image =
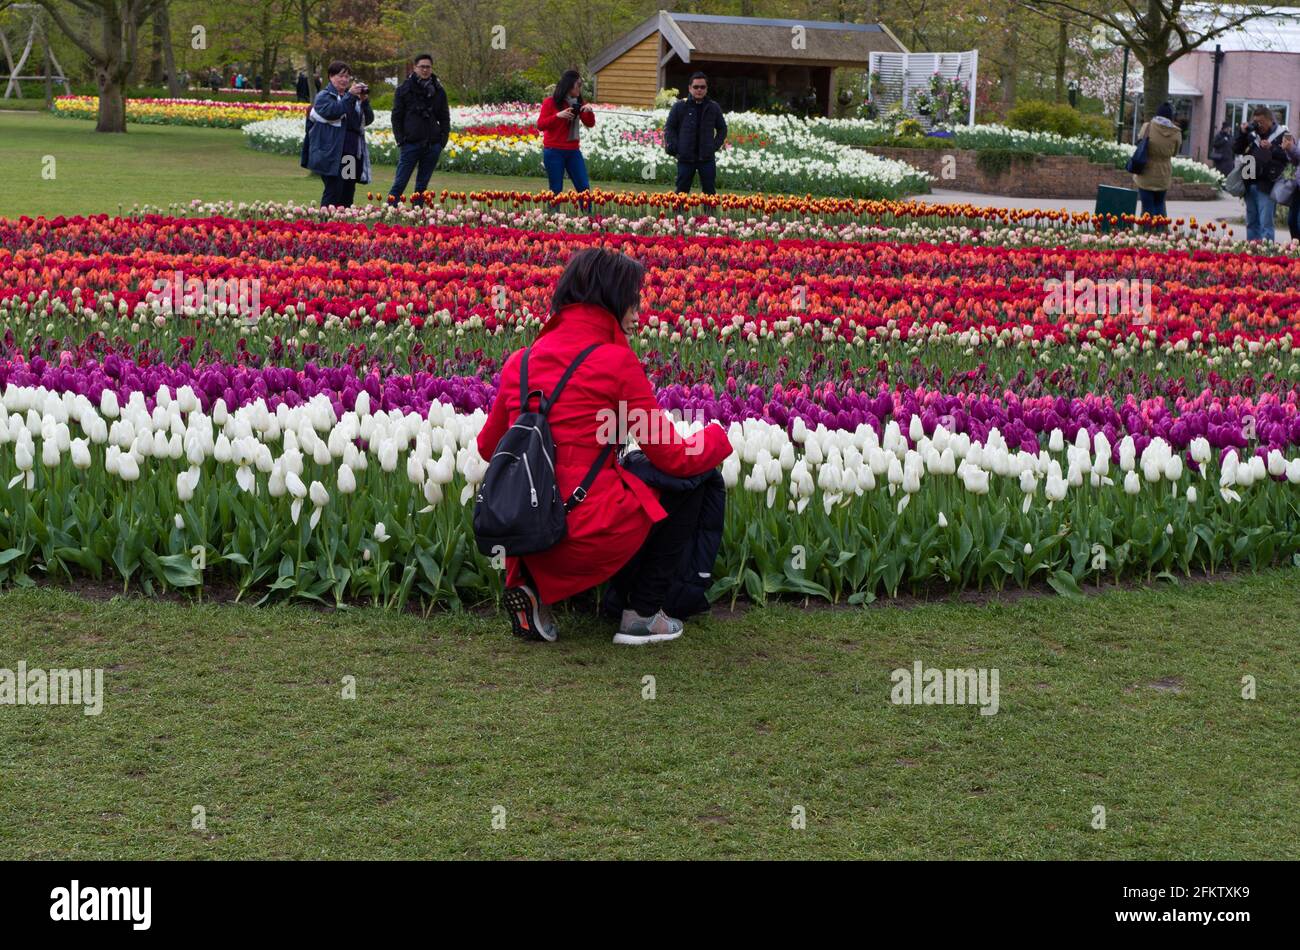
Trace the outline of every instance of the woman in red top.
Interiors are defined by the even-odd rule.
[[[537,127],[543,134],[543,162],[552,192],[557,194],[562,191],[565,173],[569,175],[577,192],[589,191],[590,184],[584,157],[580,148],[581,126],[592,128],[596,122],[593,106],[582,101],[582,82],[578,71],[570,69],[564,72],[556,86],[553,94],[542,102]]]
[[[547,417],[556,449],[556,478],[561,497],[568,498],[593,466],[610,436],[611,420],[631,431],[651,463],[665,474],[686,478],[711,471],[733,452],[724,428],[714,423],[685,438],[658,405],[651,384],[626,336],[637,327],[644,270],[639,263],[610,249],[590,248],[574,255],[558,283],[552,300],[552,314],[531,349],[528,364],[529,388],[549,393],[577,354],[592,344],[598,344],[568,382]],[[608,465],[599,472],[585,498],[566,515],[567,536],[548,550],[507,560],[507,602],[516,636],[553,641],[558,636],[548,605],[612,579],[632,609],[625,610],[614,643],[638,644],[677,638],[684,628],[680,620],[666,616],[662,609],[666,593],[699,520],[703,491],[658,492],[616,464],[611,452]],[[488,460],[520,410],[519,350],[504,363],[494,403],[476,443],[481,456]]]

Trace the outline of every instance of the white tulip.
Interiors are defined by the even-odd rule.
[[[443,492],[440,484],[431,479],[424,483],[423,490],[424,496],[428,504],[431,508],[438,505],[443,499]]]
[[[119,476],[124,481],[129,482],[133,482],[139,479],[140,475],[140,470],[134,455],[127,453],[123,453],[120,458],[119,465]]]
[[[389,536],[386,530],[386,525],[382,522],[377,522],[374,528],[373,534],[376,541],[382,543],[388,540]]]
[[[355,476],[351,468],[345,463],[339,467],[337,474],[337,487],[340,494],[349,495],[355,492],[357,487]]]
[[[330,497],[327,491],[320,482],[314,480],[311,484],[309,491],[311,501],[317,507],[322,507],[329,503]]]

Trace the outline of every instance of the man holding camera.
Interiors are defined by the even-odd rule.
[[[307,119],[300,164],[322,177],[324,184],[321,206],[352,207],[357,181],[364,183],[371,181],[371,166],[364,128],[375,121],[367,84],[354,81],[348,64],[335,60],[327,68],[329,83],[316,97]]]
[[[431,54],[423,53],[415,57],[413,73],[396,89],[392,114],[392,129],[399,151],[397,171],[389,196],[390,203],[400,201],[413,170],[416,175],[415,194],[425,192],[450,133],[450,117],[447,95],[433,71]]]
[[[720,105],[708,97],[708,81],[704,72],[696,72],[690,78],[688,86],[689,95],[673,105],[664,128],[664,149],[677,160],[676,192],[688,194],[698,170],[703,194],[715,194],[716,168],[715,153],[722,148],[727,134],[727,127]]]
[[[1291,143],[1290,131],[1275,121],[1272,111],[1267,106],[1259,105],[1252,110],[1251,121],[1242,123],[1233,145],[1233,152],[1248,156],[1241,175],[1246,185],[1247,237],[1249,241],[1275,241],[1274,218],[1276,205],[1271,192],[1287,163],[1286,149]]]

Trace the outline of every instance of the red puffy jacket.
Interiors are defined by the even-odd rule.
[[[579,140],[569,140],[570,121],[558,116],[558,112],[563,111],[557,107],[552,97],[548,97],[542,102],[537,127],[543,134],[543,147],[570,150],[578,149],[580,145]],[[595,125],[595,116],[593,111],[584,111],[579,114],[580,122],[589,128]]]
[[[599,437],[621,408],[633,436],[639,436],[638,430],[660,434],[660,438],[637,438],[641,448],[656,467],[671,476],[690,477],[716,467],[733,452],[725,431],[714,423],[685,440],[662,421],[668,418],[659,408],[649,380],[614,317],[606,309],[575,303],[549,318],[529,356],[529,388],[548,393],[577,354],[592,343],[606,344],[591,352],[569,381],[548,417],[556,449],[556,474],[561,497],[568,500],[604,447]],[[512,586],[525,582],[519,561],[525,562],[543,602],[554,603],[606,581],[627,563],[644,542],[653,524],[667,516],[654,489],[616,465],[612,453],[607,467],[598,474],[586,498],[567,515],[567,536],[551,549],[521,558],[507,558],[507,585]],[[488,460],[520,410],[519,371],[521,351],[514,352],[503,366],[498,391],[477,443],[480,455]]]

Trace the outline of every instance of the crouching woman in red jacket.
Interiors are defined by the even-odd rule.
[[[685,478],[709,472],[733,452],[724,428],[714,423],[684,438],[658,406],[650,382],[626,337],[638,324],[644,267],[626,255],[593,247],[574,254],[555,288],[551,314],[528,357],[528,389],[549,394],[579,352],[598,343],[566,384],[547,417],[555,445],[556,480],[563,499],[571,496],[601,455],[611,436],[611,420],[623,420],[652,464],[664,474]],[[699,521],[704,488],[660,493],[618,465],[613,452],[606,452],[608,463],[599,470],[584,499],[567,513],[565,537],[550,549],[507,560],[506,602],[516,636],[554,641],[558,634],[549,605],[612,579],[627,604],[614,644],[640,644],[674,639],[683,633],[683,622],[663,613],[666,593]],[[481,456],[488,460],[520,409],[520,351],[514,352],[502,368],[497,394],[476,445]]]

